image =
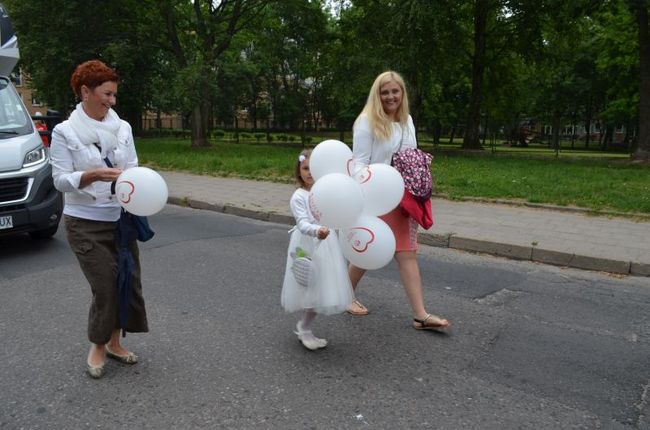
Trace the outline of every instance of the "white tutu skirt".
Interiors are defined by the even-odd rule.
[[[327,238],[322,240],[309,236],[303,235],[297,228],[291,234],[281,298],[281,303],[286,312],[292,312],[307,309],[312,309],[321,314],[329,315],[344,312],[353,299],[353,293],[345,260],[341,252],[336,233],[331,230]],[[295,253],[298,247],[302,249],[311,260],[311,268],[307,277],[304,276],[304,266],[300,264],[300,269],[295,276],[293,268]]]

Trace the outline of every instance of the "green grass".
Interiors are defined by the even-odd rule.
[[[437,192],[445,193],[451,198],[471,196],[476,197],[514,199],[537,203],[544,203],[564,206],[571,205],[590,209],[596,211],[610,210],[628,212],[650,213],[650,168],[617,161],[533,159],[504,157],[478,157],[438,156],[434,161],[433,171]]]
[[[650,167],[629,164],[625,158],[600,159],[570,158],[567,153],[558,159],[545,154],[535,157],[528,152],[521,154],[514,152],[506,156],[486,150],[484,155],[463,156],[458,154],[436,153],[432,169],[435,183],[435,192],[447,194],[450,198],[474,197],[512,199],[537,203],[578,206],[595,211],[618,211],[650,214]],[[235,176],[245,178],[283,182],[292,182],[293,163],[301,149],[300,145],[243,143],[237,144],[220,142],[207,149],[192,149],[188,139],[161,138],[157,139],[137,139],[137,149],[141,163],[157,168],[218,176]]]
[[[191,149],[189,140],[185,139],[163,138],[152,138],[150,139],[138,139],[136,145],[140,162],[150,166],[170,170],[180,170],[200,174],[219,176],[235,176],[245,178],[284,182],[292,182],[293,163],[301,149],[297,146],[292,147],[277,145],[214,143],[212,147],[203,149]]]

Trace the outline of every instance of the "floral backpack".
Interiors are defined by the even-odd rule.
[[[398,151],[393,154],[391,164],[395,169],[399,171],[403,178],[406,190],[410,192],[417,200],[426,201],[431,197],[433,188],[433,182],[430,167],[433,157],[432,155],[417,148],[408,148],[401,150],[403,140],[403,135]]]

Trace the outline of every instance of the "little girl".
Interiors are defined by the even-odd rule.
[[[315,337],[310,329],[317,313],[332,314],[343,312],[352,301],[353,295],[346,264],[340,249],[336,232],[330,231],[327,227],[318,225],[309,208],[309,192],[314,182],[309,169],[309,158],[312,150],[303,150],[296,161],[295,177],[300,187],[293,194],[290,201],[290,207],[297,225],[290,231],[291,235],[281,298],[282,307],[288,312],[304,310],[303,317],[297,324],[295,333],[300,341],[307,349],[314,350],[325,347],[328,341]]]

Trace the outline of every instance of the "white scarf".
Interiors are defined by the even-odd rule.
[[[114,151],[117,147],[118,139],[118,133],[122,123],[118,115],[113,109],[109,109],[108,113],[102,121],[98,121],[89,117],[83,109],[82,103],[78,103],[75,110],[71,114],[69,118],[69,123],[82,143],[86,145],[99,143],[101,150],[101,158],[105,158],[110,151]]]

